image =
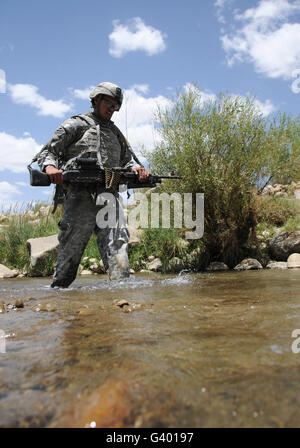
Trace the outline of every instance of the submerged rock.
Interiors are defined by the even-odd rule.
[[[115,303],[113,304],[122,308],[124,306],[129,306],[130,304],[127,300],[123,299],[119,300],[116,300],[112,303]]]
[[[132,385],[127,382],[124,378],[119,379],[111,379],[96,389],[88,396],[83,396],[70,410],[64,417],[60,426],[70,428],[120,428],[127,427],[130,422],[131,414],[134,414],[133,410],[135,401],[131,398],[135,389]]]
[[[88,315],[92,313],[89,310],[87,305],[84,305],[83,307],[77,310],[78,315],[80,316],[84,315]]]
[[[240,263],[234,267],[234,270],[240,271],[243,270],[252,270],[263,269],[263,267],[259,261],[255,259],[251,258],[249,258],[242,260],[241,263]]]
[[[43,311],[41,312],[52,312],[56,311],[56,307],[54,305],[45,303],[40,303],[35,307],[32,309],[37,312]]]
[[[139,310],[139,309],[143,308],[143,304],[131,302],[126,301],[128,300],[123,299],[119,300],[115,300],[113,304],[121,308],[123,312],[128,313]]]
[[[17,308],[24,308],[24,304],[22,299],[17,299],[14,303],[14,307]]]

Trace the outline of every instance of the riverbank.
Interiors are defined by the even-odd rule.
[[[248,242],[240,248],[240,262],[228,266],[222,259],[214,259],[213,254],[208,253],[205,246],[205,234],[202,240],[185,240],[184,232],[179,229],[139,229],[129,228],[131,236],[129,244],[129,255],[131,267],[131,273],[152,271],[166,273],[177,273],[183,270],[187,270],[195,272],[204,271],[219,271],[231,269],[235,270],[268,268],[273,269],[282,269],[299,266],[297,259],[294,255],[291,261],[293,265],[288,263],[288,256],[300,253],[300,193],[300,182],[286,186],[282,185],[267,186],[256,201],[256,214],[257,224],[254,232],[250,233]],[[58,249],[57,230],[57,223],[61,216],[60,207],[53,216],[50,205],[45,204],[38,204],[33,206],[29,205],[25,211],[0,214],[0,273],[0,277],[48,276],[53,274]],[[106,272],[99,256],[95,238],[92,237],[83,255],[78,271],[78,275],[101,275]],[[130,207],[135,207],[133,202]]]

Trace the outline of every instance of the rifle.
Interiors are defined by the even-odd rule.
[[[96,158],[77,158],[75,169],[67,170],[63,172],[63,184],[79,187],[98,185],[105,187],[106,191],[115,193],[118,189],[119,185],[125,185],[128,189],[153,187],[162,182],[162,179],[181,179],[183,178],[172,174],[168,176],[162,176],[150,174],[146,181],[142,182],[139,179],[137,174],[128,169],[116,168],[101,168]],[[29,164],[28,168],[30,173],[30,186],[49,186],[51,183],[49,176],[45,173],[33,168]]]

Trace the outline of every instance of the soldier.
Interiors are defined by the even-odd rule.
[[[63,170],[72,168],[72,164],[77,157],[96,157],[101,167],[119,167],[131,169],[138,174],[140,181],[145,181],[150,173],[141,165],[134,166],[133,160],[138,161],[124,136],[111,120],[113,113],[119,110],[122,104],[123,97],[122,90],[115,84],[108,82],[102,82],[90,94],[93,111],[82,115],[76,115],[67,120],[57,129],[52,138],[42,149],[38,157],[40,169],[48,174],[52,183],[57,184],[56,188],[61,188]],[[98,248],[105,267],[108,271],[110,279],[117,279],[129,277],[130,269],[127,252],[129,237],[121,205],[116,194],[117,222],[114,228],[99,228],[96,223],[96,216],[100,209],[100,202],[101,191],[85,187],[79,189],[63,190],[63,215],[58,224],[60,230],[59,237],[59,251],[53,281],[50,287],[67,287],[74,281],[82,255],[93,231],[96,235]]]

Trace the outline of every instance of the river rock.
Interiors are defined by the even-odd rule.
[[[292,253],[288,258],[287,263],[287,267],[290,268],[300,268],[300,254],[298,253]]]
[[[281,262],[271,261],[267,264],[266,268],[271,269],[287,269],[288,265],[287,267],[287,262]]]
[[[16,270],[12,270],[1,264],[0,265],[0,278],[12,278],[16,277],[19,273],[20,272]]]
[[[56,306],[49,303],[39,303],[35,308],[34,306],[34,311],[39,312],[52,312],[56,311]]]
[[[269,250],[272,257],[273,258],[278,261],[287,261],[287,259],[291,254],[300,252],[300,231],[290,231],[281,233],[270,240],[269,245]]]
[[[14,307],[17,308],[24,308],[24,304],[22,300],[23,299],[16,299],[14,303]]]
[[[27,247],[30,253],[30,263],[31,273],[34,275],[42,275],[43,268],[43,264],[46,258],[50,256],[57,256],[59,243],[58,239],[58,235],[52,235],[52,236],[36,238],[32,238],[27,241]]]
[[[224,271],[229,270],[229,268],[225,263],[221,262],[211,262],[207,268],[205,269],[208,271]]]
[[[252,258],[248,258],[243,260],[238,265],[234,267],[234,270],[240,271],[243,270],[252,270],[263,269],[263,268],[261,264],[258,260]]]
[[[90,270],[85,269],[81,271],[80,275],[93,275],[93,272]]]
[[[129,306],[130,304],[127,300],[123,299],[120,299],[114,300],[113,304],[122,308],[124,306]]]
[[[152,262],[148,263],[147,268],[148,270],[157,272],[160,271],[161,271],[162,265],[160,258],[155,258]]]
[[[94,273],[101,274],[103,272],[101,268],[97,262],[95,263],[93,263],[92,266],[91,264],[89,269]]]
[[[148,261],[150,262],[154,261],[155,257],[154,255],[150,255],[149,257],[148,255]]]

